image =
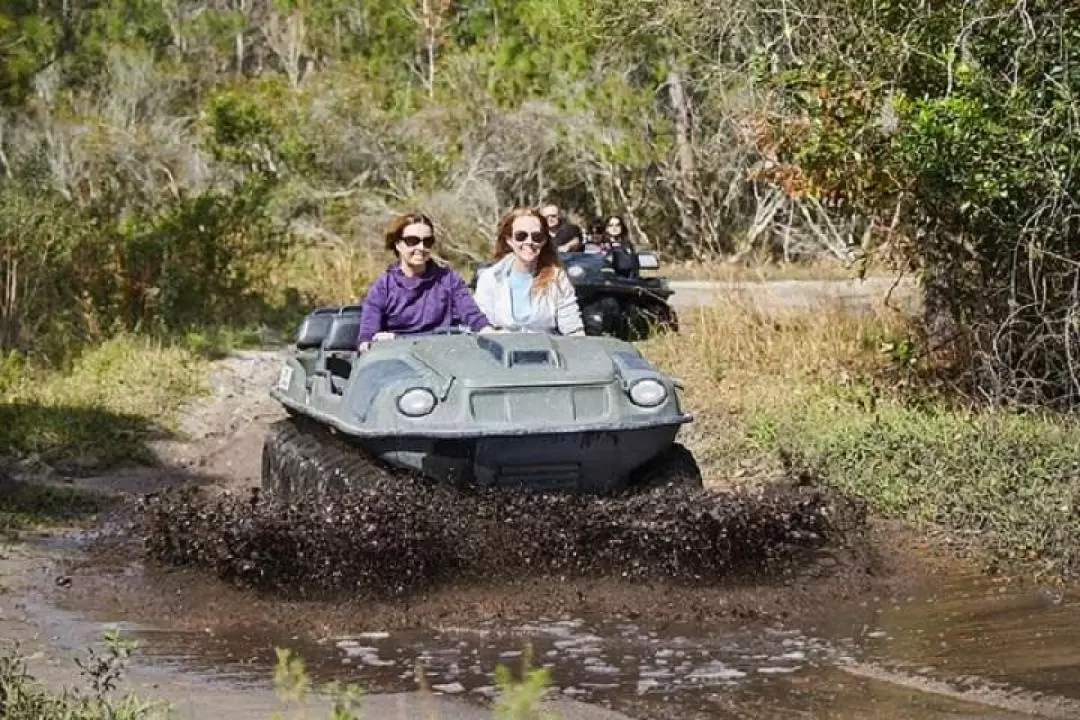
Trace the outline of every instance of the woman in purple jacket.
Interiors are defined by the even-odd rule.
[[[388,227],[385,234],[386,249],[395,252],[398,259],[370,287],[364,301],[358,338],[358,350],[365,352],[372,341],[391,338],[397,335],[426,333],[464,323],[476,333],[491,329],[488,319],[475,303],[462,277],[452,269],[438,264],[430,257],[435,241],[434,224],[426,215],[414,212],[398,216]]]

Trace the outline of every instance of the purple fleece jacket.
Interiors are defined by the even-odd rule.
[[[452,269],[430,263],[424,274],[416,277],[405,276],[399,263],[393,263],[370,287],[363,303],[358,342],[369,342],[376,332],[392,332],[396,334],[414,334],[428,332],[464,323],[475,333],[490,323],[474,301],[463,278]]]

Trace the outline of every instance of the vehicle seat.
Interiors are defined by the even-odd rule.
[[[332,317],[329,327],[322,343],[322,351],[327,352],[354,352],[357,348],[362,308],[358,306],[343,306],[338,313]]]
[[[640,266],[636,254],[629,250],[619,247],[611,249],[610,256],[611,265],[617,276],[637,279],[640,275]]]
[[[320,348],[329,330],[332,321],[341,308],[335,307],[325,307],[316,309],[307,315],[301,323],[296,334],[295,343],[298,350],[308,350]]]
[[[352,364],[357,348],[357,337],[359,333],[362,307],[352,305],[340,308],[337,314],[331,316],[329,326],[321,345],[322,353],[317,371],[322,370],[328,374],[332,390],[339,394],[343,393],[351,374]]]

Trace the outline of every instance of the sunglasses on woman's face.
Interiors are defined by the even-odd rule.
[[[431,249],[435,243],[435,238],[431,236],[402,235],[401,240],[407,247],[412,248],[422,243],[425,249]]]
[[[534,245],[543,245],[547,240],[547,236],[541,231],[535,231],[530,233],[525,231],[517,231],[513,233],[513,239],[518,243],[523,243],[527,240],[531,240]]]

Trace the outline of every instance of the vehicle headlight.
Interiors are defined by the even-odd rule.
[[[567,273],[570,278],[575,279],[580,279],[585,276],[586,272],[584,268],[580,266],[574,265],[567,268]]]
[[[654,407],[659,405],[667,399],[668,392],[665,386],[660,382],[654,379],[645,378],[636,382],[629,388],[629,394],[631,401],[637,405],[644,407]]]
[[[425,388],[413,388],[403,393],[397,400],[397,406],[400,412],[411,417],[416,417],[428,414],[434,409],[436,402],[436,398],[432,392]]]

